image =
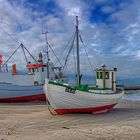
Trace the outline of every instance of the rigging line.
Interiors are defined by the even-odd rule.
[[[76,35],[76,32],[75,32],[73,40],[69,51],[66,57],[66,59],[64,64],[63,73],[65,68],[65,67],[68,61],[68,58],[70,54],[73,47]]]
[[[87,49],[86,51],[86,46],[85,46],[83,41],[81,35],[79,34],[80,39],[82,44],[83,44],[83,47],[87,56],[88,61],[94,75],[94,70],[89,57],[88,54]]]
[[[60,59],[62,56],[64,52],[73,38],[74,34],[72,36],[63,50],[60,54],[58,58]],[[57,61],[53,64],[56,65]]]
[[[56,74],[54,70],[52,66],[51,69],[52,70],[51,73],[53,73],[55,76]]]
[[[17,48],[11,55],[5,62],[2,66],[3,67],[6,63],[7,65],[7,63],[11,58],[17,51],[21,46],[21,43]]]
[[[76,68],[77,70],[76,65],[76,59],[74,47],[73,48],[73,55],[74,59],[75,71],[75,76],[76,74]]]
[[[52,116],[53,114],[53,116],[57,115],[54,109],[52,107],[53,111],[51,110],[51,106],[48,99],[46,99],[46,103],[49,111]]]
[[[32,58],[37,64],[38,62],[37,61],[29,51],[23,44],[22,45]]]
[[[13,41],[19,44],[20,44],[22,43],[18,42],[19,41],[15,39],[11,36],[13,35],[11,35],[6,31],[2,28],[0,27],[2,31],[6,33]]]
[[[62,73],[66,73],[66,72],[68,65],[68,64],[70,60],[68,59],[66,64],[62,72]]]
[[[62,67],[63,67],[63,65],[57,56],[52,48],[48,42],[48,45],[50,49],[51,49],[58,62],[59,62]]]
[[[63,69],[62,73],[65,73],[68,66],[68,63],[69,59],[66,64],[64,69]]]

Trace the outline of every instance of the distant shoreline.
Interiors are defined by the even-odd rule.
[[[125,86],[124,89],[127,90],[140,90],[140,86]]]

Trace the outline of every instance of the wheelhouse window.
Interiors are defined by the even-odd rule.
[[[100,72],[100,79],[103,79],[103,74],[104,73]]]
[[[105,79],[109,79],[109,72],[105,72]]]
[[[96,75],[97,75],[97,79],[99,79],[99,72],[97,72]]]
[[[97,75],[97,79],[103,79],[103,73],[98,71],[96,74]]]

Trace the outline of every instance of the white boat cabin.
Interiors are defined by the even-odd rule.
[[[99,69],[96,69],[96,87],[100,89],[106,89],[111,90],[115,92],[116,90],[116,74],[117,68],[109,69],[104,65],[105,66],[101,66],[103,67]]]

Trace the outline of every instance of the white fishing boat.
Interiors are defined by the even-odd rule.
[[[16,64],[13,64],[12,66],[12,70],[8,69],[7,65],[6,63],[2,64],[2,54],[1,57],[1,62],[0,67],[1,65],[0,72],[0,102],[21,102],[39,100],[44,101],[45,99],[45,95],[43,90],[43,86],[45,79],[47,76],[47,65],[43,63],[42,52],[41,54],[40,52],[38,61],[36,61],[36,63],[31,64],[30,62],[26,65],[27,69],[27,73],[21,74],[18,72]],[[21,46],[23,45],[22,43]]]
[[[54,67],[53,63],[50,62],[48,51],[48,45],[47,46],[46,55],[47,53],[47,63],[44,63],[42,53],[39,53],[39,57],[38,60],[35,59],[23,44],[20,44],[20,45],[12,54],[7,60],[4,64],[2,58],[2,55],[0,55],[0,102],[19,102],[34,101],[38,100],[39,101],[45,101],[45,94],[43,88],[43,86],[45,82],[45,78],[47,78],[53,80],[57,80],[61,81],[63,79],[62,77],[62,73],[59,69],[61,68],[57,67]],[[24,56],[27,63],[26,68],[27,68],[27,72],[23,74],[21,74],[18,72],[16,64],[13,64],[12,66],[12,70],[9,70],[7,64],[7,63],[11,58],[17,51],[20,48],[22,48]],[[27,60],[27,57],[25,52],[29,52],[28,53],[33,59],[35,63],[32,63]],[[48,44],[47,39],[46,42]]]
[[[63,84],[55,81],[51,81],[47,79],[46,78],[45,89],[47,99],[55,111],[59,114],[71,113],[78,112],[88,112],[97,113],[106,112],[114,107],[122,97],[124,93],[124,92],[123,88],[120,88],[116,87],[116,83],[115,74],[117,70],[116,68],[110,69],[109,70],[106,66],[102,66],[100,69],[96,69],[96,85],[94,86],[90,86],[81,84],[81,79],[82,75],[80,73],[80,66],[79,45],[79,36],[78,21],[78,17],[76,17],[76,30],[77,48],[77,67],[76,65],[77,70],[76,75],[76,79],[77,81],[75,85]]]

